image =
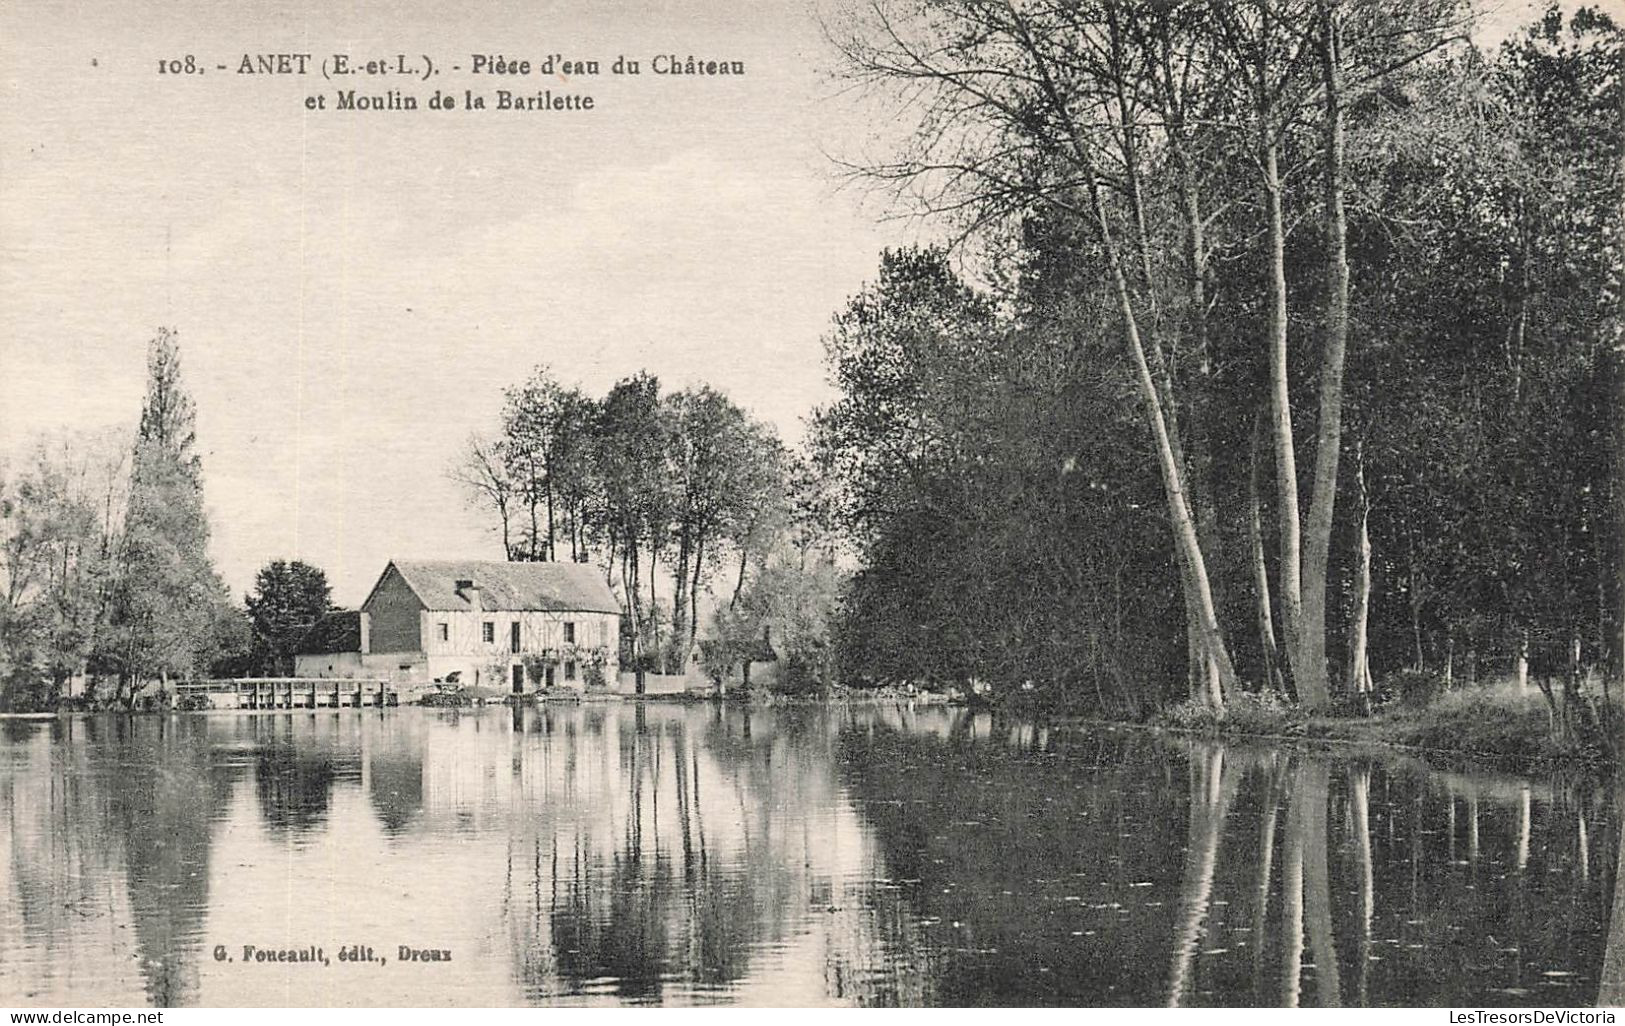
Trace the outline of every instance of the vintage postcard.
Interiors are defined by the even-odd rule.
[[[1625,5],[1513,0],[998,0],[356,0],[10,0],[0,10],[0,1001],[19,1023],[101,1009],[618,1006],[1337,1008],[1544,1009],[1550,1022],[1613,1022],[1625,971]]]

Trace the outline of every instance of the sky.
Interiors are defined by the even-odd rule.
[[[186,385],[194,393],[215,564],[239,596],[267,560],[300,558],[326,569],[340,603],[358,603],[389,558],[501,558],[490,516],[474,510],[446,472],[470,432],[494,428],[503,390],[540,364],[594,394],[642,369],[671,388],[708,382],[797,442],[809,410],[828,397],[820,340],[833,313],[874,274],[882,247],[918,241],[930,227],[888,219],[884,199],[842,182],[830,157],[882,152],[898,127],[826,75],[831,59],[810,0],[570,0],[554,3],[270,0],[233,4],[188,0],[15,0],[0,6],[0,453],[20,453],[42,432],[133,429],[142,400],[146,346],[160,325],[178,330]],[[311,112],[304,100],[340,87],[319,77],[235,75],[243,53],[346,53],[354,59],[427,54],[443,71],[435,82],[348,80],[364,94],[556,89],[592,93],[593,112]],[[479,79],[466,72],[474,54],[612,60],[621,53],[647,63],[640,77]],[[655,54],[745,61],[744,77],[659,77],[646,67]],[[1536,9],[1527,0],[1493,0],[1492,34]],[[159,75],[158,62],[192,55],[206,68],[203,76]]]
[[[161,324],[179,331],[184,379],[195,398],[215,563],[238,595],[268,559],[300,558],[326,569],[339,602],[357,603],[389,558],[501,557],[491,526],[446,474],[468,434],[495,426],[502,390],[543,362],[561,379],[601,395],[615,380],[646,368],[671,388],[702,382],[717,386],[794,443],[810,408],[827,397],[820,340],[832,314],[875,272],[881,247],[914,240],[917,229],[889,222],[876,198],[841,182],[828,155],[866,146],[883,130],[824,73],[830,60],[813,9],[785,0],[430,4],[415,0],[334,5],[298,0],[245,4],[19,0],[0,9],[0,448],[15,453],[40,432],[134,426],[142,402],[146,345]],[[427,54],[443,71],[434,82],[346,81],[364,94],[556,89],[593,94],[593,112],[309,112],[304,98],[340,87],[319,77],[235,75],[243,53]],[[539,60],[550,53],[605,62],[600,78],[473,78],[466,69],[475,53]],[[647,68],[655,53],[745,61],[743,78],[656,77]],[[159,59],[199,57],[204,76],[159,75]],[[618,53],[646,61],[644,75],[617,79],[606,73]]]

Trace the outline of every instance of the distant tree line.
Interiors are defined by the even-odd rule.
[[[178,343],[173,330],[160,329],[149,346],[146,393],[135,437],[62,438],[41,442],[23,464],[0,473],[0,577],[6,589],[0,608],[0,702],[15,708],[48,707],[74,675],[90,679],[101,702],[131,706],[143,685],[205,672],[223,650],[242,644],[244,626],[208,556],[209,528],[202,501],[201,464],[196,450],[194,405],[181,380]]]
[[[791,493],[797,464],[771,427],[752,418],[728,397],[706,385],[663,393],[658,379],[644,372],[619,381],[601,399],[559,382],[547,368],[539,366],[528,379],[506,390],[496,432],[470,437],[451,473],[492,517],[503,551],[511,561],[588,561],[601,567],[623,602],[623,667],[682,673],[697,649],[707,598],[714,589],[718,606],[737,611],[759,572],[776,562],[797,519]],[[769,631],[764,613],[748,622],[750,631]],[[739,614],[727,620],[735,634],[744,628]]]
[[[1622,32],[1599,10],[1551,11],[1491,52],[1470,42],[1472,9],[1453,0],[1399,6],[1364,0],[1106,1],[1033,6],[956,0],[930,5],[875,0],[829,26],[848,76],[898,106],[916,132],[895,153],[851,170],[895,188],[900,209],[939,216],[970,244],[975,286],[939,250],[888,252],[877,279],[840,312],[826,341],[838,398],[815,416],[811,456],[860,561],[834,632],[849,679],[976,681],[1132,716],[1186,698],[1219,710],[1239,688],[1289,693],[1310,710],[1359,703],[1400,670],[1459,680],[1492,671],[1551,676],[1620,665],[1622,499],[1617,484],[1625,361],[1621,356]]]
[[[194,403],[182,380],[178,337],[172,329],[160,328],[148,346],[147,388],[134,438],[117,430],[96,435],[57,435],[40,440],[19,464],[0,469],[0,709],[50,709],[76,677],[87,685],[83,702],[92,707],[126,708],[169,701],[168,683],[197,677],[292,673],[294,653],[307,630],[331,608],[329,587],[322,570],[298,561],[273,560],[261,569],[242,606],[234,605],[208,554],[209,528],[203,504],[202,466],[197,450]]]

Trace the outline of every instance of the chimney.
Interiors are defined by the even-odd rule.
[[[370,654],[370,613],[361,609],[358,613],[359,629],[359,650],[362,655]]]
[[[473,578],[456,580],[455,584],[458,595],[468,601],[473,609],[481,609],[480,590]]]

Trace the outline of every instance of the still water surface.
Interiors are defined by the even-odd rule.
[[[1342,758],[1112,731],[1052,731],[956,709],[873,707],[762,711],[629,703],[514,710],[331,710],[0,722],[0,1005],[503,1005],[556,1003],[1302,1005],[1569,1005],[1621,1000],[1625,909],[1615,912],[1621,826],[1618,790],[1590,777],[1439,772],[1411,759]],[[243,946],[321,952],[328,962],[245,962]],[[451,962],[401,962],[400,947],[450,952]]]

